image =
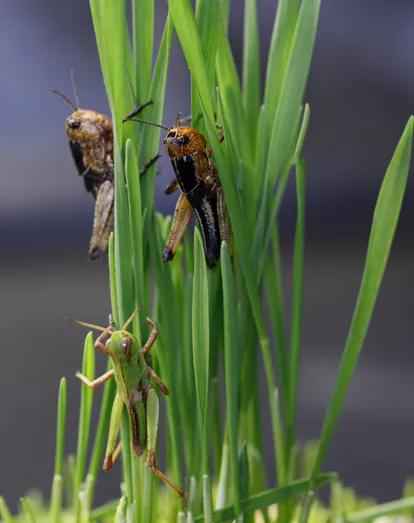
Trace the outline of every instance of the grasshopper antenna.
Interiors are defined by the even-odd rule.
[[[76,321],[74,322],[84,327],[90,328],[101,332],[106,332],[104,331],[108,330],[103,327],[93,324],[77,320],[73,320]]]
[[[49,91],[54,94],[58,96],[63,99],[65,103],[69,105],[74,111],[78,110],[79,106],[76,106],[71,99],[61,92],[55,89],[50,89]]]
[[[147,120],[143,120],[140,118],[129,118],[127,117],[122,120],[123,124],[124,123],[128,121],[135,122],[143,123],[146,125],[151,125],[154,127],[158,127],[161,129],[165,129],[163,130],[168,131],[171,129],[165,125],[163,125],[159,123],[150,122]]]
[[[169,131],[170,128],[164,125],[160,124],[159,124],[145,120],[136,118],[132,118],[134,117],[130,115],[126,117],[121,121],[124,123],[128,121],[132,121],[145,124],[148,125],[154,126],[165,130]]]
[[[75,100],[77,106],[77,110],[80,106],[80,105],[77,88],[75,76],[75,71],[72,67],[70,70],[70,76],[72,87],[73,96]]]
[[[183,116],[181,112],[178,112],[176,118],[176,128],[180,128],[181,126]]]
[[[130,316],[126,321],[122,328],[123,331],[127,330],[127,329],[133,320],[135,316],[138,312],[138,308],[135,308],[131,315]]]
[[[170,129],[167,126],[146,120],[141,119],[139,118],[135,118],[144,108],[153,103],[152,101],[149,101],[135,109],[124,118],[123,118],[122,122],[125,123],[129,121],[132,121],[142,123],[148,125],[154,126],[168,131]]]

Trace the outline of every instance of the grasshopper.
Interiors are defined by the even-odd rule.
[[[65,95],[57,90],[52,90],[53,93],[61,97],[74,111],[65,119],[65,129],[73,159],[79,175],[83,178],[86,191],[91,194],[95,200],[95,206],[93,226],[89,249],[89,259],[95,259],[107,250],[109,236],[113,229],[114,217],[114,173],[113,144],[113,127],[111,118],[94,110],[80,108],[74,87],[76,104]],[[159,154],[146,163],[140,174],[142,175],[158,160]],[[138,112],[140,112],[153,102],[150,101],[138,107]]]
[[[95,341],[95,348],[111,358],[113,368],[92,381],[78,371],[76,375],[84,385],[94,389],[111,379],[115,379],[117,389],[111,413],[108,438],[103,467],[106,472],[111,469],[120,452],[120,443],[117,443],[120,430],[123,409],[126,409],[130,420],[132,449],[136,456],[141,456],[146,452],[146,463],[152,473],[180,496],[184,498],[184,491],[173,483],[169,479],[157,466],[155,447],[155,436],[158,419],[152,419],[153,408],[148,408],[150,402],[156,400],[156,390],[160,391],[164,395],[169,395],[169,390],[150,365],[150,352],[158,336],[158,330],[156,324],[149,318],[145,319],[151,330],[148,339],[141,349],[137,339],[127,329],[133,318],[135,312],[118,331],[111,325],[105,328],[83,322],[77,322],[82,325],[102,332]]]
[[[175,174],[175,179],[166,187],[165,194],[170,194],[180,189],[181,193],[177,202],[170,231],[163,254],[163,260],[167,262],[172,260],[194,212],[202,233],[204,251],[207,263],[210,268],[216,264],[220,255],[221,240],[231,241],[231,229],[224,200],[224,196],[217,170],[212,160],[212,151],[208,146],[205,138],[195,127],[182,126],[178,117],[175,126],[171,128],[136,118],[139,108],[127,116],[124,121],[135,121],[156,126],[168,130],[164,140]]]

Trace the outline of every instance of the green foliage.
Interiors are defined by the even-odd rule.
[[[311,112],[303,100],[317,29],[321,0],[279,0],[263,87],[260,75],[260,50],[256,0],[245,0],[242,72],[240,77],[227,33],[231,2],[222,0],[196,0],[194,9],[191,0],[170,0],[159,49],[154,44],[155,0],[133,0],[131,11],[126,0],[89,0],[102,71],[114,123],[115,191],[115,227],[108,251],[112,317],[118,328],[137,309],[131,329],[141,342],[147,338],[146,315],[156,320],[161,334],[154,349],[154,366],[172,393],[161,401],[161,416],[166,418],[157,437],[167,452],[162,467],[173,481],[187,490],[187,504],[183,504],[157,480],[131,451],[129,426],[126,412],[122,429],[122,484],[120,499],[93,510],[96,480],[103,455],[114,391],[113,382],[105,384],[93,446],[90,442],[94,393],[82,387],[77,448],[72,471],[63,467],[66,414],[66,384],[62,380],[59,397],[56,460],[50,507],[46,508],[32,497],[22,499],[22,516],[13,517],[0,497],[0,513],[4,523],[19,521],[132,522],[136,523],[254,521],[326,521],[329,513],[354,523],[413,507],[413,497],[373,508],[361,504],[329,474],[320,474],[365,338],[389,256],[409,172],[413,134],[413,119],[409,120],[386,173],[375,210],[360,291],[318,445],[307,455],[305,467],[299,468],[296,413],[300,376],[304,279],[306,174],[302,151]],[[222,184],[233,233],[232,245],[222,244],[220,264],[211,271],[206,265],[200,235],[196,228],[193,242],[187,238],[171,264],[160,260],[170,221],[155,212],[155,166],[141,178],[142,167],[159,151],[160,129],[121,121],[137,105],[152,100],[153,104],[145,109],[144,119],[162,122],[173,31],[177,36],[191,76],[193,123],[207,136]],[[287,316],[284,302],[277,216],[291,172],[295,171],[297,212],[292,273],[292,310]],[[272,431],[277,486],[267,487],[261,427]],[[94,372],[93,334],[86,335],[82,372],[93,379]],[[332,481],[332,505],[324,508],[315,498],[315,490]],[[268,391],[265,404],[259,392],[261,357]],[[225,141],[220,142],[218,128],[222,129]],[[292,317],[288,328],[285,317]]]

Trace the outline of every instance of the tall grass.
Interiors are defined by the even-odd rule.
[[[154,46],[155,1],[133,0],[130,12],[126,0],[90,0],[99,56],[115,129],[115,231],[109,247],[109,269],[113,319],[119,327],[137,307],[140,312],[134,319],[132,331],[142,343],[148,334],[144,316],[151,316],[159,325],[160,337],[154,350],[155,366],[172,393],[164,402],[166,423],[158,437],[167,457],[164,466],[173,481],[187,489],[187,502],[183,504],[160,484],[131,451],[127,416],[122,431],[122,463],[123,485],[121,500],[92,511],[96,479],[103,452],[115,384],[105,384],[98,428],[87,468],[92,392],[83,391],[80,414],[79,441],[74,465],[71,501],[76,521],[109,520],[138,522],[253,521],[254,510],[260,510],[266,523],[276,518],[268,508],[278,502],[277,521],[286,522],[299,515],[304,523],[308,519],[315,491],[335,477],[321,472],[365,338],[389,256],[409,172],[413,134],[413,121],[410,117],[385,174],[374,213],[360,290],[315,454],[305,473],[298,463],[297,412],[302,336],[306,182],[307,170],[302,151],[311,111],[304,98],[318,24],[320,0],[279,0],[269,49],[264,86],[261,78],[259,32],[256,0],[244,0],[243,57],[240,75],[228,37],[228,18],[233,5],[227,0],[196,0],[194,9],[190,0],[170,0],[160,46]],[[121,121],[138,104],[151,100],[155,103],[144,111],[144,119],[162,122],[173,32],[177,37],[189,69],[192,91],[191,114],[212,147],[232,225],[232,246],[222,244],[220,264],[210,271],[206,265],[200,235],[196,228],[193,241],[189,233],[172,263],[162,264],[161,255],[170,221],[156,212],[154,204],[154,167],[142,178],[139,174],[144,164],[159,151],[160,129]],[[297,208],[292,275],[292,307],[289,315],[284,303],[277,217],[289,179],[296,185]],[[51,521],[61,521],[63,434],[66,393],[62,382],[59,407],[58,448],[52,498]],[[269,489],[261,428],[271,431],[273,443],[272,467],[278,482]],[[89,333],[85,342],[83,372],[91,377],[94,372],[92,337]],[[261,361],[264,365],[267,397],[264,404],[259,391]],[[13,521],[0,503],[4,522]],[[217,125],[223,128],[224,142],[219,141]],[[365,519],[356,512],[350,521]],[[380,514],[390,507],[379,507]]]

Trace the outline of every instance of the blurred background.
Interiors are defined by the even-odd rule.
[[[79,387],[73,375],[79,367],[83,332],[71,321],[76,318],[105,324],[109,308],[106,261],[89,262],[86,256],[94,207],[75,171],[62,125],[69,108],[47,91],[54,87],[72,96],[68,70],[74,68],[82,106],[106,112],[107,108],[87,1],[55,2],[51,0],[3,0],[0,20],[1,108],[0,246],[1,353],[0,374],[0,491],[13,505],[30,488],[37,487],[47,494],[52,473],[56,396],[59,377],[69,378],[69,449],[74,446]],[[406,121],[414,108],[414,3],[410,0],[333,0],[322,2],[320,26],[307,95],[312,107],[312,119],[305,152],[309,167],[303,374],[300,416],[302,439],[317,437],[348,327],[359,284],[372,212],[383,174]],[[326,468],[338,471],[347,484],[354,486],[360,494],[386,500],[399,496],[405,478],[414,473],[414,424],[413,283],[413,181],[411,177],[394,248],[362,358]],[[165,122],[173,122],[177,111],[189,113],[189,85],[183,61],[176,44],[171,63]],[[294,194],[289,191],[281,215],[287,288],[295,213]],[[261,0],[260,20],[263,38],[263,58],[266,54],[276,1]],[[118,471],[99,481],[100,500],[118,494]],[[231,21],[231,36],[239,57],[241,46],[241,8]],[[164,154],[157,183],[164,187],[172,173]],[[159,196],[159,209],[171,213],[176,199]],[[166,2],[158,0],[160,17],[164,15]]]

